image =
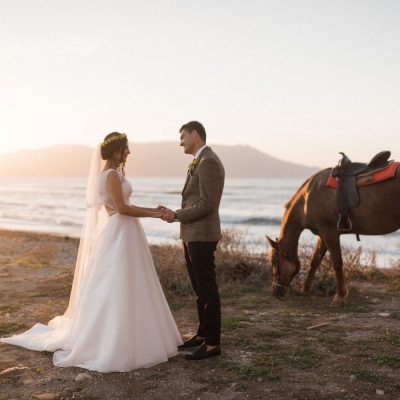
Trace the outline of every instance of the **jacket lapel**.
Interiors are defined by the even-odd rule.
[[[202,150],[198,158],[199,163],[200,163],[202,158],[203,158],[204,154],[211,150],[212,149],[208,146]],[[182,190],[182,195],[187,185],[190,178],[190,171],[188,171],[186,179],[184,186]],[[197,168],[197,167],[198,166],[194,167]]]
[[[185,183],[181,193],[183,194],[184,191],[188,183],[190,175],[190,174],[188,171]]]

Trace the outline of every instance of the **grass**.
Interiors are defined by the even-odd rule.
[[[354,281],[364,282],[385,283],[389,285],[391,291],[400,293],[400,265],[394,265],[393,268],[387,269],[378,268],[376,260],[376,252],[363,253],[361,245],[358,249],[342,246],[342,250],[343,266],[347,280],[349,284]],[[313,289],[314,293],[324,296],[330,296],[334,295],[336,288],[336,281],[333,263],[328,252],[317,271],[313,284]],[[299,249],[299,256],[303,266],[309,266],[311,261],[313,250],[312,246],[305,246]]]
[[[14,305],[10,306],[8,305],[4,305],[6,306],[0,306],[0,313],[3,314],[11,314],[17,311],[18,309],[19,308]]]
[[[376,361],[378,365],[382,366],[386,366],[392,368],[400,369],[400,355],[390,354],[392,355],[384,355],[377,357]]]
[[[308,325],[309,327],[309,322],[305,319],[301,317],[301,318],[297,319],[297,318],[291,316],[283,315],[280,320],[282,326],[287,329],[292,330],[296,330],[305,329]]]
[[[327,358],[334,357],[338,354],[346,355],[350,354],[357,359],[357,345],[347,340],[347,332],[345,328],[320,332],[314,331],[308,333],[306,327],[315,324],[315,313],[333,316],[337,315],[337,309],[328,307],[329,301],[313,296],[299,296],[295,292],[289,293],[283,312],[276,319],[273,327],[262,328],[263,324],[270,323],[271,306],[269,265],[265,255],[251,255],[243,246],[240,235],[229,232],[225,242],[220,243],[216,257],[217,275],[222,303],[224,309],[222,323],[225,345],[229,348],[244,351],[246,355],[237,357],[232,360],[218,360],[216,367],[228,375],[220,374],[204,378],[204,383],[211,382],[214,386],[229,385],[234,382],[256,381],[279,382],[285,374],[313,374],[322,366],[326,367]],[[167,289],[167,295],[173,310],[179,310],[184,304],[188,294],[193,294],[187,275],[181,248],[177,246],[151,248],[163,287]],[[359,354],[363,361],[363,368],[357,368],[352,371],[360,380],[380,385],[389,392],[395,390],[397,383],[384,373],[374,372],[374,366],[398,370],[400,361],[398,356],[390,354],[390,349],[386,349],[383,354],[365,358],[365,352],[372,354],[368,350],[377,346],[377,342],[389,347],[399,344],[400,338],[396,332],[388,332],[384,335],[371,334],[371,338],[360,342],[361,348]],[[388,279],[387,275],[376,267],[373,255],[365,266],[361,264],[361,250],[354,252],[344,250],[345,270],[349,281],[384,283],[392,288],[393,294],[398,295],[397,288],[394,283],[400,274],[400,270],[390,273],[395,275]],[[336,282],[333,267],[328,255],[316,277],[314,288],[316,294],[325,297],[335,294]],[[352,286],[347,306],[340,309],[340,313],[348,315],[357,314],[367,314],[373,310],[374,303],[366,301],[364,294]],[[379,297],[378,291],[370,296]],[[303,256],[303,263],[307,261]]]
[[[280,375],[275,371],[273,363],[269,363],[268,361],[262,360],[257,361],[245,363],[239,367],[239,377],[246,380],[253,380],[258,378],[262,380],[271,381],[275,381],[280,379]]]
[[[257,341],[252,342],[247,345],[246,348],[248,350],[255,351],[258,353],[270,353],[275,352],[277,353],[282,351],[282,347],[281,345],[274,342],[269,341],[265,341],[265,339],[261,338],[258,337]]]
[[[201,376],[197,378],[197,382],[210,385],[224,385],[230,382],[230,380],[223,376],[219,375],[213,375],[209,376]]]
[[[334,350],[338,348],[338,346],[343,345],[344,341],[342,336],[338,334],[323,334],[319,336],[318,337],[318,341],[325,346],[332,350]]]
[[[292,356],[288,358],[288,362],[293,365],[296,369],[301,370],[307,370],[315,368],[320,365],[319,361],[321,360],[322,356],[307,343],[303,342],[298,345],[294,352]]]
[[[221,297],[234,299],[237,295],[238,286],[235,283],[246,284],[246,286],[240,285],[241,291],[245,286],[247,291],[253,291],[258,289],[254,286],[264,285],[267,279],[267,274],[268,268],[265,254],[253,254],[247,250],[245,243],[245,238],[240,231],[236,231],[228,230],[223,232],[223,237],[219,243],[215,254],[216,262],[216,266],[217,282],[224,287],[221,291]],[[165,291],[180,296],[185,296],[193,292],[189,278],[186,269],[182,246],[176,245],[152,245],[151,251],[160,281]]]
[[[378,373],[372,370],[364,368],[365,367],[359,367],[361,368],[354,369],[350,372],[354,375],[359,379],[361,380],[379,384],[385,383],[387,382],[387,378],[382,376]]]
[[[226,330],[235,329],[239,328],[244,326],[245,324],[250,323],[250,319],[248,317],[242,316],[227,316],[222,318],[221,325],[222,323],[222,329]]]
[[[199,383],[193,398],[208,396],[207,392],[214,392],[223,398],[244,398],[248,392],[254,398],[282,397],[301,399],[325,399],[346,398],[341,392],[325,393],[331,387],[346,387],[347,398],[375,397],[375,389],[379,388],[390,394],[400,390],[397,378],[400,368],[400,332],[396,324],[400,316],[393,306],[400,297],[400,270],[377,272],[371,262],[367,269],[361,266],[358,252],[344,256],[350,283],[354,284],[351,290],[348,304],[340,309],[328,306],[335,287],[333,270],[328,257],[316,279],[315,286],[319,295],[301,296],[291,291],[283,303],[271,297],[269,265],[264,255],[250,254],[242,244],[240,235],[230,234],[226,243],[221,243],[217,253],[217,277],[220,289],[222,308],[222,356],[189,365],[179,355],[159,367],[140,371],[140,382],[154,389],[172,376],[183,376],[183,381]],[[60,301],[68,302],[71,273],[41,279],[39,285],[31,285],[24,291],[18,287],[15,295],[4,294],[0,313],[0,336],[27,329],[25,325],[11,322],[4,314],[18,312],[18,322],[33,310],[43,321],[60,306]],[[186,270],[181,246],[151,246],[157,270],[169,304],[183,333],[196,326],[197,314],[194,295]],[[107,390],[131,385],[123,379],[136,373],[126,374],[99,374],[96,383]],[[51,353],[42,356],[49,364],[36,365],[38,375],[46,376],[58,370],[51,368]],[[66,387],[61,377],[50,380],[56,386],[59,379],[64,386],[58,390],[46,386],[49,392],[62,392],[64,397],[72,398],[74,389]],[[380,320],[381,325],[377,326],[377,309],[386,310],[387,305],[392,317]],[[11,346],[2,347],[8,357],[25,353]],[[307,327],[328,321],[327,326],[308,331]],[[27,361],[37,360],[38,354],[26,352]],[[135,395],[136,386],[130,395],[117,398],[129,398]],[[354,385],[349,380],[350,375],[355,375]],[[178,399],[180,388],[177,384],[176,394]],[[368,280],[372,286],[362,284]],[[78,395],[86,398],[87,392]]]
[[[15,333],[20,330],[25,329],[28,327],[24,324],[16,323],[0,323],[0,336],[3,335],[13,333]]]
[[[273,330],[270,329],[266,330],[265,332],[265,330],[257,335],[257,337],[261,340],[265,340],[278,339],[286,336],[284,332],[281,330]]]
[[[400,334],[395,333],[387,331],[385,334],[376,338],[376,342],[381,343],[388,343],[399,347],[400,345]]]
[[[234,301],[239,294],[237,290],[258,293],[261,286],[270,288],[271,276],[271,268],[266,254],[254,254],[247,249],[245,232],[233,230],[225,230],[217,248],[216,255],[216,269],[217,281],[221,289],[221,299]],[[186,269],[182,246],[176,245],[152,245],[151,250],[159,278],[164,289],[167,293],[179,296],[185,296],[193,293]],[[384,270],[377,267],[376,262],[376,254],[371,251],[367,256],[363,255],[361,247],[356,250],[349,248],[343,247],[343,259],[345,273],[349,284],[356,281],[363,282],[386,283],[389,287],[389,291],[395,295],[400,293],[400,267]],[[314,294],[326,297],[331,297],[335,294],[336,286],[336,280],[333,265],[328,252],[317,272],[313,286]],[[299,257],[304,268],[310,264],[313,249],[309,246],[305,246],[299,249]],[[351,299],[348,304],[357,303],[357,310],[350,306],[349,312],[368,312],[370,309],[366,303],[362,304]],[[295,302],[299,302],[299,297],[304,297],[304,302],[311,301],[308,296],[297,296]],[[350,297],[356,293],[356,289],[351,286]],[[266,305],[263,300],[259,306]]]

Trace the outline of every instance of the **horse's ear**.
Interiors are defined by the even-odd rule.
[[[272,240],[269,236],[266,236],[269,243],[271,247],[275,249],[276,250],[278,245],[276,241]]]

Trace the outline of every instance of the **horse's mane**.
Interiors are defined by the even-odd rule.
[[[303,188],[306,186],[313,176],[312,176],[302,183],[302,184],[297,190],[289,201],[284,206],[286,210],[288,210],[299,196]]]

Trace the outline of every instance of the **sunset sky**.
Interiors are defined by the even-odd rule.
[[[108,132],[118,130],[127,133],[133,142],[178,140],[180,124],[193,119],[202,120],[207,130],[210,143],[251,145],[275,157],[304,164],[324,166],[337,161],[339,151],[345,151],[356,161],[366,160],[379,150],[388,149],[400,160],[400,1],[394,0],[247,0],[193,1],[155,0],[138,1],[118,0],[0,0],[0,153],[59,144],[95,144]]]

